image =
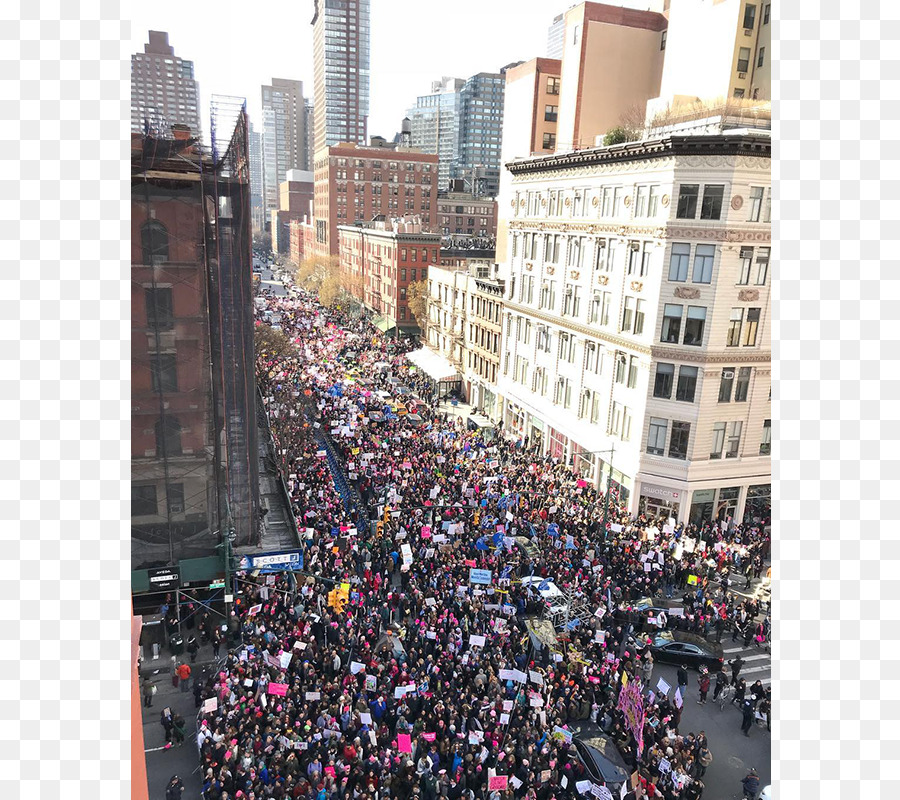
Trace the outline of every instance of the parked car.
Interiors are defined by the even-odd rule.
[[[621,786],[628,780],[630,771],[615,744],[607,735],[598,730],[596,732],[576,734],[572,740],[579,758],[584,765],[593,782],[607,787],[616,798],[620,795]]]
[[[714,673],[720,669],[724,662],[724,654],[721,646],[707,641],[701,637],[678,631],[660,631],[653,636],[650,647],[654,660],[661,662],[679,665],[683,664],[695,669],[705,665]]]
[[[531,589],[532,595],[536,595],[549,611],[554,620],[564,616],[566,612],[566,602],[565,597],[559,588],[550,580],[537,576],[528,576],[521,579],[523,587]]]

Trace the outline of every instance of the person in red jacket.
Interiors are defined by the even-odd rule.
[[[176,673],[180,681],[181,687],[181,691],[185,693],[189,691],[189,685],[188,680],[190,677],[192,671],[190,665],[185,662],[176,668]]]
[[[710,686],[710,678],[708,669],[702,668],[699,680],[699,691],[700,699],[696,702],[699,704],[706,704],[707,700],[707,696]]]

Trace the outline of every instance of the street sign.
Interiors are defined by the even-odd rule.
[[[212,583],[208,587],[210,590],[224,588],[225,584],[223,579]]]
[[[303,553],[299,550],[287,552],[277,553],[269,553],[250,556],[242,556],[238,566],[238,571],[248,571],[257,570],[262,573],[266,573],[303,568]]]
[[[149,586],[151,590],[167,590],[180,588],[180,567],[170,567],[152,568],[148,570]]]

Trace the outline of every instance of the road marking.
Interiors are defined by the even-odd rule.
[[[756,655],[751,655],[741,659],[745,662],[753,661],[763,659],[769,659],[771,658],[770,654],[760,654]]]
[[[724,649],[723,648],[723,653],[733,653],[742,651],[746,648],[740,647],[735,647]]]
[[[761,679],[760,683],[764,686],[769,685],[771,684],[772,678],[770,675],[769,677],[762,679]]]
[[[739,672],[739,677],[746,674],[764,671],[771,669],[771,664],[767,664],[762,666],[752,667],[748,669],[742,669],[740,673]]]

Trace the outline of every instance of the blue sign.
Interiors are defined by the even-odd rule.
[[[469,584],[477,584],[490,585],[492,578],[492,572],[488,570],[470,568]]]
[[[285,570],[302,569],[304,562],[302,551],[297,550],[283,553],[270,553],[241,557],[238,567],[238,571],[252,571],[257,570],[263,573],[279,572]]]

